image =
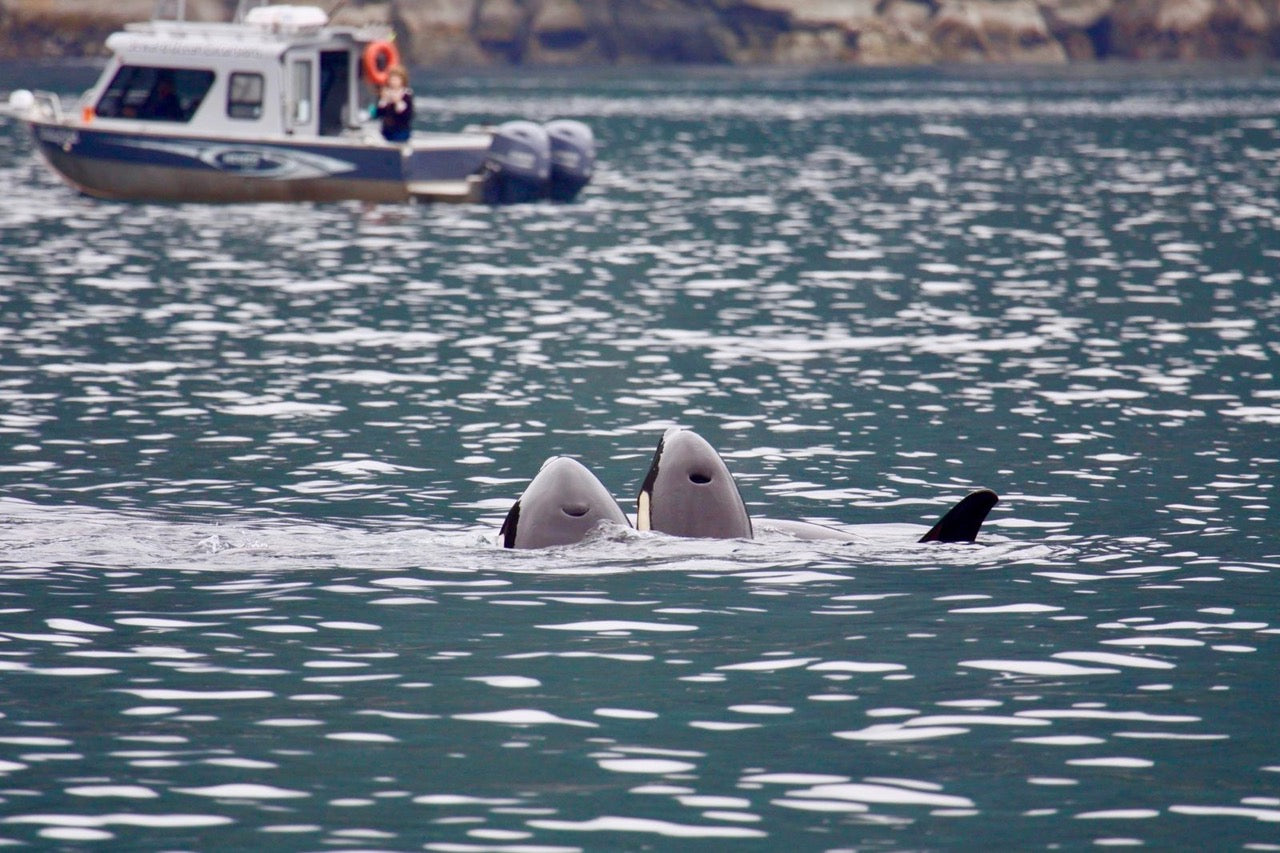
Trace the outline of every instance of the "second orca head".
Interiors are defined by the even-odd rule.
[[[625,514],[609,492],[590,470],[571,457],[558,456],[549,458],[510,510],[500,530],[504,547],[524,549],[576,544],[603,520],[630,526]]]
[[[689,430],[673,428],[666,431],[659,443],[637,499],[637,527],[641,530],[652,530],[675,536],[706,538],[753,538],[751,522],[735,481],[715,449],[704,438]]]

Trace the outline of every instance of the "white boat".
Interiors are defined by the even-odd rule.
[[[70,111],[53,92],[15,90],[0,111],[27,124],[38,150],[53,169],[72,186],[90,196],[131,201],[226,202],[333,201],[402,202],[412,200],[501,203],[573,199],[591,177],[596,156],[592,130],[580,121],[511,121],[496,127],[450,133],[415,130],[407,142],[386,142],[370,112],[379,80],[397,56],[389,33],[375,29],[332,26],[321,8],[240,0],[233,22],[211,23],[186,20],[184,0],[158,0],[152,21],[128,25],[106,39],[111,57],[97,82]]]

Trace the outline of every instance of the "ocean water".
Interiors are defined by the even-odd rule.
[[[76,195],[46,170],[20,127],[0,125],[0,844],[69,849],[352,849],[453,851],[978,849],[1280,849],[1280,545],[1275,534],[1280,435],[1280,80],[1268,70],[1104,68],[825,73],[679,70],[418,77],[420,127],[566,115],[590,122],[601,144],[599,175],[577,204],[501,208],[355,205],[171,206],[98,202]],[[698,541],[607,528],[576,547],[512,553],[496,545],[501,518],[548,455],[576,455],[630,508],[663,429],[693,427],[720,449],[754,514],[852,526],[864,542]],[[922,546],[912,542],[953,500],[981,485],[1003,496],[976,545]],[[39,84],[73,99],[91,72],[2,68],[0,90]]]

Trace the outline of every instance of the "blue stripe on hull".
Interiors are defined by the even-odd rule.
[[[330,200],[402,201],[407,199],[405,160],[399,146],[277,143],[176,137],[37,124],[30,127],[36,143],[49,163],[77,188],[90,195],[123,200],[196,201],[255,201]],[[431,173],[434,180],[464,180],[483,154],[448,150],[414,153],[411,173]]]

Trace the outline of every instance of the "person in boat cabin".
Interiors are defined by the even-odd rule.
[[[407,141],[410,136],[413,113],[413,93],[408,87],[408,73],[402,65],[395,65],[387,70],[386,82],[380,90],[376,114],[381,119],[382,133],[386,140],[396,142]]]
[[[171,75],[162,74],[157,79],[155,86],[137,113],[138,118],[154,119],[170,121],[178,121],[183,119],[183,109],[176,93],[174,81]]]
[[[171,71],[161,70],[145,98],[140,104],[134,105],[126,104],[118,108],[118,112],[108,107],[100,106],[100,115],[119,115],[130,118],[167,121],[184,121],[186,116],[175,87],[175,81]],[[122,99],[120,93],[116,93],[116,99]]]

